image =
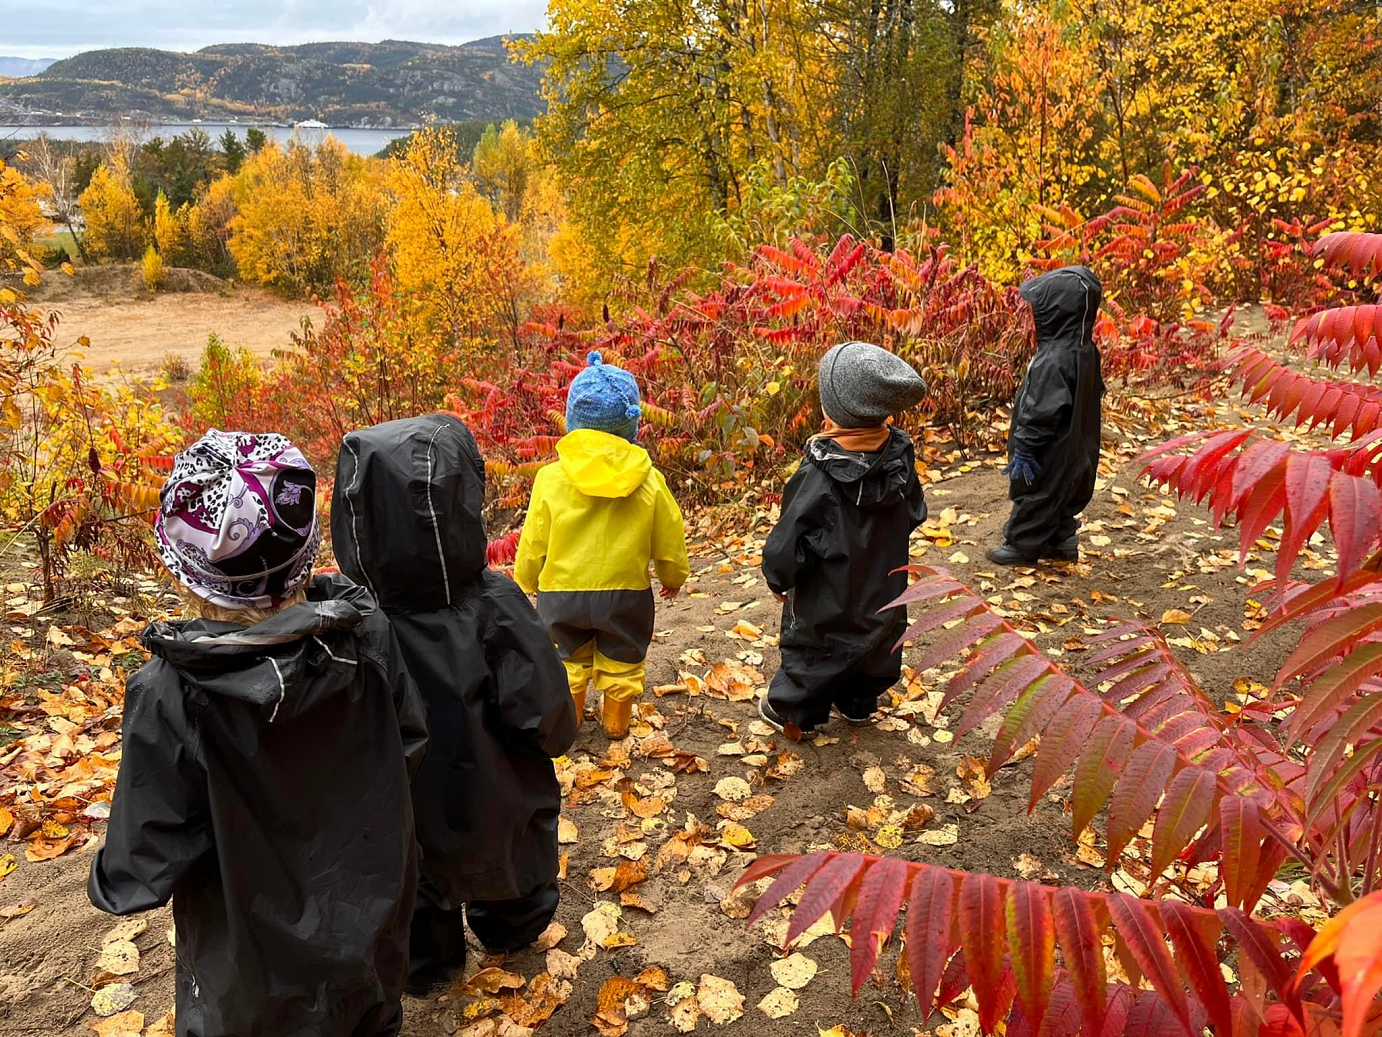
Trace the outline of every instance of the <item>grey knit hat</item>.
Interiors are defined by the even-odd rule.
[[[843,428],[865,428],[883,424],[888,418],[913,406],[922,400],[928,391],[925,381],[905,360],[878,346],[852,340],[835,346],[822,357],[819,369],[819,390],[822,407],[827,417]]]

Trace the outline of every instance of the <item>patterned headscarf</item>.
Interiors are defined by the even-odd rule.
[[[172,473],[163,487],[155,531],[161,558],[172,574],[197,596],[224,609],[273,608],[307,580],[319,550],[321,533],[315,506],[316,475],[299,450],[282,435],[211,431],[176,457]]]

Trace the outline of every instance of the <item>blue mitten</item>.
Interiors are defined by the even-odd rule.
[[[1020,449],[1013,451],[1011,459],[1002,471],[1012,480],[1020,479],[1028,485],[1032,485],[1041,474],[1042,470],[1035,457]]]

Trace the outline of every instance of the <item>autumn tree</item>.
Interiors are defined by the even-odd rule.
[[[129,261],[141,256],[149,237],[148,221],[132,186],[129,169],[122,155],[117,154],[110,164],[102,163],[93,174],[90,182],[78,199],[86,229],[85,244],[92,258]]]
[[[401,156],[388,161],[387,183],[391,199],[386,240],[391,251],[396,279],[401,290],[413,293],[424,316],[455,346],[467,346],[493,340],[503,328],[512,336],[519,322],[519,299],[523,270],[520,255],[520,232],[478,192],[458,157],[453,138],[447,129],[430,129],[415,134]]]
[[[332,137],[313,149],[295,141],[284,147],[270,143],[251,155],[231,183],[235,214],[230,220],[227,246],[242,277],[290,293],[329,290],[339,276],[362,275],[383,237],[385,204],[381,163],[352,154]]]

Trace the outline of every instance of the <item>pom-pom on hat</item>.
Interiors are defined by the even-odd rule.
[[[568,393],[566,416],[567,432],[589,429],[610,433],[632,441],[636,439],[641,411],[639,389],[634,376],[621,368],[604,363],[600,352],[594,351],[588,355],[588,366],[578,374],[571,384]]]

